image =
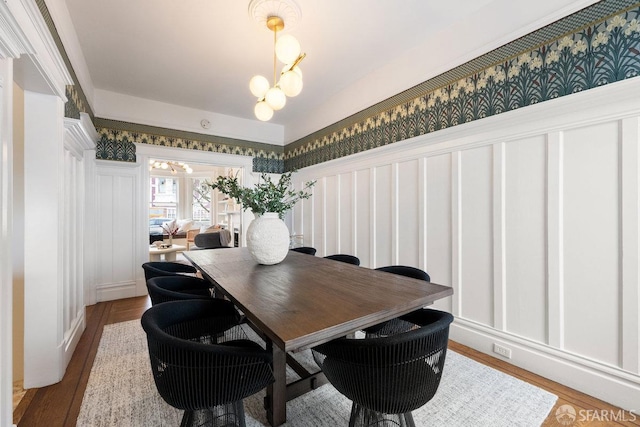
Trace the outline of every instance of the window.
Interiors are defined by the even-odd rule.
[[[177,217],[178,203],[178,187],[179,187],[177,178],[164,177],[151,177],[150,206],[150,218],[159,218],[176,219]]]
[[[193,220],[203,225],[211,225],[211,189],[201,186],[207,178],[191,178],[192,190],[192,199],[191,203]]]

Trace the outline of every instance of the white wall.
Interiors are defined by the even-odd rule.
[[[637,410],[640,399],[639,244],[640,142],[640,82],[637,78],[459,126],[300,170],[295,177],[297,184],[317,178],[313,197],[294,208],[292,232],[304,234],[305,244],[317,247],[319,256],[342,252],[357,255],[366,268],[400,263],[427,269],[435,283],[453,286],[455,295],[434,305],[457,316],[451,331],[452,339],[491,354],[494,342],[512,349],[512,363],[622,407]]]

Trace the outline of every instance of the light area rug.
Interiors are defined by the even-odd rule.
[[[145,334],[138,320],[105,326],[84,396],[77,424],[83,427],[122,426],[179,426],[183,412],[173,408],[164,402],[156,390],[151,371]],[[468,427],[540,426],[557,400],[555,395],[449,350],[447,354],[443,376],[436,396],[424,406],[413,412],[417,426]],[[284,425],[298,427],[347,426],[352,403],[328,384],[287,403],[288,422]],[[259,427],[268,425],[262,404],[264,395],[263,391],[244,400],[247,427]],[[309,351],[301,353],[296,357],[302,364],[315,367]],[[288,370],[287,375],[290,379],[296,379],[295,373]]]

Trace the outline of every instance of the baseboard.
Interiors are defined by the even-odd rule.
[[[83,332],[85,328],[85,310],[82,306],[82,310],[80,310],[69,330],[65,332],[65,338],[63,346],[64,358],[65,370],[68,365]]]
[[[138,295],[135,282],[125,282],[127,283],[114,284],[102,285],[98,285],[96,289],[97,302],[102,302],[134,297]]]
[[[640,377],[629,372],[541,344],[462,319],[456,319],[450,330],[450,339],[534,373],[597,398],[624,409],[640,414]],[[495,343],[511,351],[511,358],[507,358],[493,351]]]

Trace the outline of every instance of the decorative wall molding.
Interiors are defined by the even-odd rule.
[[[535,32],[542,34],[555,34],[565,32],[562,36],[543,42],[531,49],[520,51],[509,49],[510,45],[520,45],[520,40],[505,46],[506,57],[497,57],[496,50],[447,73],[453,81],[439,76],[423,84],[429,91],[417,94],[415,88],[407,92],[415,97],[389,107],[389,101],[380,104],[388,108],[369,116],[356,115],[326,129],[288,145],[285,149],[285,170],[298,169],[466,123],[634,77],[640,75],[640,4],[627,1],[606,0]],[[609,15],[612,9],[617,11],[613,16]],[[380,106],[374,106],[371,111],[376,111]]]
[[[80,113],[80,117],[76,119],[65,117],[64,124],[66,133],[65,140],[65,147],[76,157],[80,159],[84,158],[84,150],[95,150],[99,136],[94,127],[87,113]]]
[[[65,87],[73,82],[70,72],[36,3],[32,0],[17,0],[8,4],[11,12],[33,48],[29,55],[24,56],[24,63],[16,63],[26,69],[21,73],[16,72],[16,79],[27,79],[21,83],[22,87],[43,87],[42,92],[47,91],[59,97],[66,102]],[[37,72],[37,75],[32,75],[32,70]]]
[[[0,2],[0,57],[5,58],[18,58],[20,55],[35,52],[33,47],[22,31],[18,23],[5,2]]]
[[[640,183],[640,102],[640,86],[637,79],[626,80],[407,140],[301,169],[293,176],[298,188],[308,181],[318,180],[311,198],[296,205],[290,219],[291,233],[304,235],[304,244],[316,247],[319,257],[342,251],[360,257],[363,266],[372,268],[395,263],[427,269],[434,282],[454,287],[454,295],[433,305],[456,315],[451,338],[491,355],[495,342],[513,350],[511,363],[626,409],[634,409],[640,398],[640,343],[638,262],[640,207],[637,202]],[[598,262],[595,271],[584,266]]]

